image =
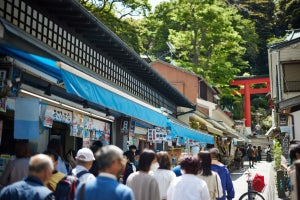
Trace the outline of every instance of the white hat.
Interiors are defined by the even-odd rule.
[[[86,162],[95,160],[93,153],[89,148],[84,148],[80,149],[77,153],[76,159],[77,159],[81,161],[86,161]]]

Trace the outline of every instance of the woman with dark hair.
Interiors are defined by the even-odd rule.
[[[133,191],[135,199],[136,200],[159,200],[160,196],[158,184],[155,178],[149,174],[150,170],[152,164],[156,162],[156,156],[154,151],[148,149],[144,149],[144,150],[140,155],[138,166],[139,171],[130,174],[128,178],[127,177],[126,185],[130,187]]]
[[[171,170],[171,159],[170,155],[166,152],[165,151],[161,151],[156,154],[157,158],[157,161],[159,165],[159,168],[155,171],[153,173],[154,178],[157,180],[159,187],[161,199],[163,200],[167,199],[167,190],[170,184],[176,177],[175,173]]]
[[[31,155],[31,154],[28,141],[22,140],[17,140],[15,144],[15,159],[8,162],[8,164],[7,164],[0,180],[0,182],[2,186],[6,186],[18,181],[21,180],[28,175],[29,160]]]
[[[68,171],[66,167],[65,162],[63,159],[63,149],[61,143],[59,139],[51,139],[48,144],[47,149],[51,149],[53,150],[59,155],[58,160],[58,165],[56,166],[56,170],[61,172],[65,174],[66,176],[68,173]]]
[[[180,159],[180,163],[179,164],[183,173],[182,176],[176,177],[171,183],[168,189],[167,194],[167,199],[170,200],[206,200],[210,199],[209,191],[207,185],[203,180],[198,177],[197,176],[198,173],[200,169],[201,165],[200,161],[195,157],[191,155],[186,155]]]
[[[127,161],[126,164],[123,176],[123,184],[127,184],[126,183],[128,177],[131,173],[136,172],[136,168],[134,164],[134,152],[129,150],[129,151],[124,152],[124,154],[123,154]]]
[[[201,164],[201,167],[198,176],[199,177],[206,182],[209,190],[211,200],[216,200],[216,198],[219,198],[223,196],[223,191],[221,181],[219,175],[215,172],[211,170],[211,156],[209,152],[207,151],[202,151],[198,153],[199,162],[200,160]]]

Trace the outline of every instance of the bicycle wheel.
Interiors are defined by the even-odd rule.
[[[259,193],[255,191],[249,191],[251,192],[247,192],[242,195],[239,199],[239,200],[265,200],[263,196]],[[252,198],[248,199],[248,198],[250,194],[250,197]]]

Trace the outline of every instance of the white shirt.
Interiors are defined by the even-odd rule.
[[[176,177],[175,173],[171,170],[163,169],[157,169],[157,170],[153,172],[153,175],[156,180],[157,180],[160,192],[161,199],[166,199],[167,197],[167,192],[168,188],[171,183]]]
[[[84,174],[81,176],[79,178],[80,183],[83,183],[88,181],[91,180],[95,179],[95,176],[94,175],[90,173],[85,173],[87,174]],[[89,170],[84,167],[80,165],[78,165],[72,170],[72,174],[75,176],[82,171],[87,171]]]
[[[171,183],[167,192],[167,200],[209,200],[210,198],[209,191],[206,183],[195,175],[191,174],[182,174],[184,175],[175,178]]]

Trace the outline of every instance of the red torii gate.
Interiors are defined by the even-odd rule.
[[[245,126],[251,130],[251,110],[250,95],[253,94],[258,94],[269,93],[270,91],[270,79],[268,76],[264,77],[260,76],[250,76],[248,77],[239,77],[237,78],[233,81],[230,84],[234,86],[239,86],[243,85],[244,87],[244,89],[242,89],[238,90],[238,92],[244,95],[244,110]],[[264,88],[252,88],[251,86],[255,85],[256,84],[266,84],[266,87]]]

